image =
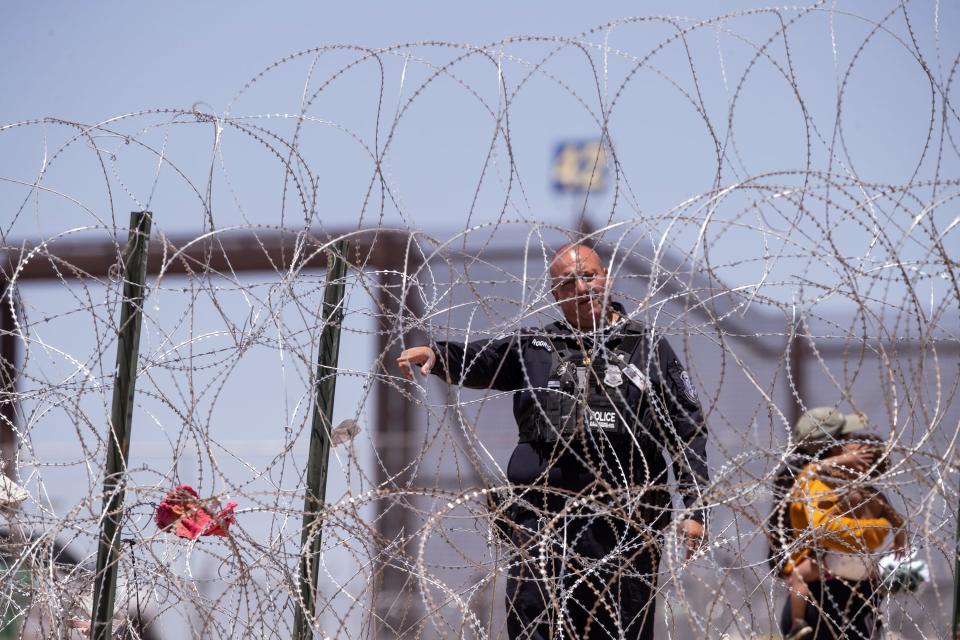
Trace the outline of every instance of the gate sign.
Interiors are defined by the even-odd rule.
[[[551,183],[554,191],[561,193],[578,194],[589,192],[594,193],[605,191],[608,185],[608,177],[609,171],[606,151],[600,141],[596,140],[562,142],[557,145],[554,153],[551,170]]]

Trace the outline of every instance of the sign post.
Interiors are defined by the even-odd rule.
[[[150,211],[131,212],[129,234],[123,262],[123,295],[118,336],[117,362],[114,383],[110,429],[108,436],[99,542],[95,577],[90,637],[94,640],[110,640],[114,612],[118,562],[121,550],[120,534],[125,496],[126,475],[136,380],[149,240],[152,217]]]
[[[314,615],[320,554],[322,546],[322,528],[321,511],[325,503],[331,433],[345,286],[347,241],[339,240],[331,248],[322,309],[322,325],[318,353],[307,471],[307,487],[304,501],[301,558],[299,566],[299,596],[295,604],[293,640],[309,640],[312,636],[311,619]]]

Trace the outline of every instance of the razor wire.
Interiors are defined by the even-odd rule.
[[[774,638],[787,587],[765,557],[775,472],[800,449],[789,433],[798,410],[824,405],[867,415],[891,463],[876,483],[906,520],[910,547],[930,567],[929,581],[915,592],[883,592],[876,613],[889,637],[949,638],[957,528],[960,318],[956,74],[960,61],[956,38],[941,28],[941,6],[904,2],[851,10],[838,4],[748,10],[701,21],[671,16],[626,18],[573,36],[518,36],[486,44],[415,42],[380,48],[330,44],[286,56],[250,78],[227,107],[151,108],[87,124],[49,116],[0,126],[0,141],[19,162],[2,172],[5,334],[18,353],[2,401],[17,443],[3,518],[3,630],[12,637],[81,637],[90,615],[123,275],[120,268],[128,210],[153,210],[156,259],[147,277],[114,632],[117,637],[289,638],[296,603],[306,459],[327,250],[339,239],[350,241],[334,432],[314,628],[318,637],[506,637],[503,601],[506,575],[527,553],[544,563],[554,548],[570,554],[563,513],[541,512],[542,527],[520,548],[499,533],[519,490],[505,476],[516,433],[507,392],[467,390],[433,378],[404,381],[394,361],[401,348],[434,340],[459,342],[498,338],[560,319],[547,271],[554,252],[567,241],[585,241],[600,251],[625,313],[669,338],[697,388],[709,429],[710,483],[698,489],[711,514],[707,543],[689,560],[672,529],[645,532],[662,541],[656,609],[658,637]],[[529,158],[530,141],[547,140],[550,109],[595,135],[606,167],[591,167],[585,194],[551,201],[539,195],[543,158]],[[189,539],[158,526],[158,508],[182,484],[195,490],[195,507],[228,530]],[[563,495],[570,509],[643,527],[629,491],[611,498]],[[585,575],[615,574],[635,548],[625,542],[603,558],[579,558]],[[560,616],[575,603],[560,586],[550,590],[551,610]],[[898,109],[890,94],[903,92],[908,106],[885,126],[875,111]],[[598,629],[597,637],[618,637],[624,629]],[[673,138],[682,149],[648,145]]]

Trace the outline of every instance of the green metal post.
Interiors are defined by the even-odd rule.
[[[131,430],[147,262],[147,251],[152,217],[149,211],[132,212],[127,246],[124,254],[123,275],[124,281],[110,431],[108,438],[100,532],[94,588],[90,638],[94,640],[109,640],[111,636],[117,576],[117,565],[121,550],[120,532],[125,493],[125,476]]]
[[[313,406],[307,473],[307,486],[304,505],[301,558],[299,568],[299,596],[296,601],[293,636],[294,640],[307,640],[313,636],[310,620],[314,614],[320,550],[322,545],[321,512],[325,502],[334,401],[345,284],[347,242],[340,239],[331,249],[322,309],[322,324],[315,381],[316,394]]]

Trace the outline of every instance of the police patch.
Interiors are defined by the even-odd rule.
[[[682,369],[679,376],[681,389],[687,400],[694,404],[698,403],[698,395],[687,371]]]
[[[596,410],[588,407],[587,414],[587,419],[588,427],[592,429],[611,430],[615,430],[617,425],[617,416],[616,411],[610,410]]]
[[[678,360],[674,360],[667,368],[667,374],[672,384],[673,391],[677,394],[678,398],[694,407],[699,406],[699,399],[695,388],[691,380],[689,375]]]

